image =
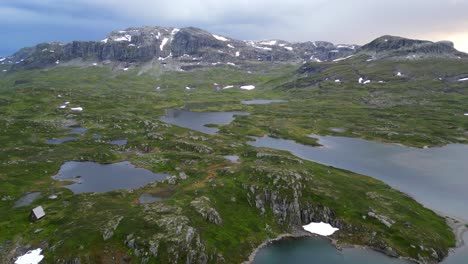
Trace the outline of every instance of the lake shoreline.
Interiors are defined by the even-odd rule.
[[[242,264],[252,264],[259,251],[273,243],[289,239],[318,238],[327,239],[336,249],[340,251],[347,248],[364,249],[372,250],[380,253],[390,257],[394,257],[381,250],[376,249],[369,246],[358,245],[350,244],[338,244],[338,240],[334,239],[330,237],[326,237],[310,233],[304,230],[297,229],[290,233],[281,234],[275,238],[270,239],[266,240],[254,249],[251,253],[246,261],[242,262]],[[446,221],[448,226],[452,229],[455,235],[456,242],[456,246],[454,248],[450,248],[448,254],[455,252],[458,249],[464,247],[466,242],[464,241],[463,236],[467,231],[468,233],[468,228],[464,222],[459,219],[453,218],[454,217],[445,216]],[[421,263],[417,260],[409,257],[398,256],[396,258],[413,262],[417,264]],[[448,255],[442,260],[444,260],[450,255]]]

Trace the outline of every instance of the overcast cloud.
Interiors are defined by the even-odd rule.
[[[49,41],[96,40],[104,38],[106,34],[113,30],[126,28],[130,26],[155,25],[180,27],[189,26],[199,27],[215,33],[241,39],[267,39],[272,38],[292,41],[325,40],[337,43],[364,44],[379,36],[387,34],[434,40],[453,40],[458,49],[468,52],[468,0],[395,0],[391,1],[375,0],[199,0],[134,0],[130,1],[118,0],[0,0],[0,33],[2,37],[0,48],[0,55],[8,55],[22,47]]]

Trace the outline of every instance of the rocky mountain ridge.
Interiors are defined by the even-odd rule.
[[[176,69],[189,70],[200,67],[222,64],[234,66],[243,62],[287,62],[294,63],[332,61],[338,61],[356,54],[366,54],[376,59],[385,58],[413,59],[428,57],[468,58],[468,55],[458,51],[453,47],[453,43],[415,40],[389,36],[383,36],[361,47],[357,45],[334,44],[329,42],[321,41],[313,41],[297,43],[293,43],[282,40],[242,41],[210,33],[201,29],[190,27],[180,29],[169,27],[147,27],[131,27],[125,30],[111,32],[106,38],[100,41],[74,41],[66,44],[57,42],[39,44],[33,47],[23,48],[11,56],[0,59],[1,64],[11,64],[13,68],[23,68],[28,69],[49,67],[75,60],[81,60],[90,65],[106,64],[116,62],[128,65],[145,63],[150,61],[157,62],[163,65],[175,63]]]

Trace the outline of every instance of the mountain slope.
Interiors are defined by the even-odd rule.
[[[75,59],[81,59],[99,62],[115,62],[138,63],[154,60],[159,60],[162,64],[167,60],[174,60],[188,64],[192,64],[245,61],[282,61],[299,62],[303,60],[310,60],[323,61],[346,56],[352,54],[357,46],[353,45],[342,45],[336,46],[331,43],[322,41],[318,42],[294,43],[279,40],[259,41],[242,41],[216,35],[200,29],[191,27],[179,29],[175,28],[151,27],[142,27],[138,28],[131,28],[121,31],[113,31],[104,39],[100,41],[75,41],[66,44],[60,43],[43,43],[33,47],[22,49],[8,58],[4,61],[17,67],[28,68],[38,68],[52,66]]]
[[[458,51],[454,48],[454,44],[449,41],[432,42],[430,41],[409,39],[400,37],[386,35],[378,38],[371,42],[361,47],[359,51],[361,53],[368,54],[376,58],[405,58],[409,59],[433,57],[452,58],[468,58],[467,54]]]

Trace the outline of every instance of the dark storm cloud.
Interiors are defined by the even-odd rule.
[[[468,0],[395,0],[391,1],[365,0],[336,0],[332,1],[312,0],[247,0],[230,1],[214,0],[185,0],[159,1],[135,0],[131,1],[113,0],[17,0],[0,3],[0,35],[7,36],[0,48],[0,54],[4,55],[12,52],[21,47],[45,41],[68,41],[76,39],[86,40],[103,38],[111,30],[143,25],[182,26],[194,26],[218,33],[242,39],[257,39],[278,38],[293,41],[318,40],[327,40],[337,43],[352,43],[363,44],[381,35],[388,34],[435,40],[448,39],[454,40],[460,49],[468,50],[468,17],[465,12],[468,8]]]

